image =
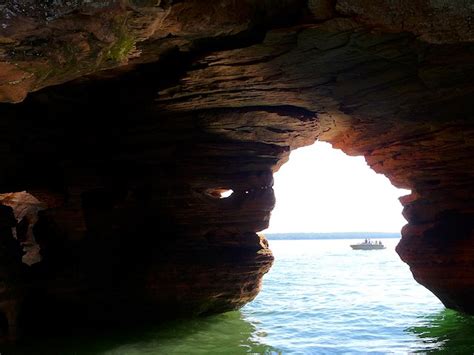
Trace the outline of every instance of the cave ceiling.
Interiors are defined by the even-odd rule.
[[[6,0],[0,7],[0,152],[1,160],[0,193],[29,191],[35,199],[34,212],[23,225],[29,226],[41,250],[41,261],[26,270],[14,257],[6,258],[1,270],[10,290],[2,294],[0,305],[12,323],[20,304],[40,317],[30,290],[40,290],[42,303],[68,305],[89,304],[99,319],[107,318],[125,304],[143,302],[140,315],[157,316],[151,310],[180,309],[183,313],[202,314],[238,308],[257,295],[263,274],[270,268],[273,258],[264,237],[256,234],[267,227],[274,201],[272,174],[287,160],[291,150],[323,140],[351,155],[362,155],[375,171],[386,175],[394,185],[413,191],[401,199],[407,221],[397,252],[410,266],[415,279],[435,293],[449,307],[474,314],[474,208],[473,204],[474,150],[474,51],[472,21],[474,9],[471,1],[303,1],[293,0],[201,1],[119,0],[51,2]],[[19,202],[4,204],[0,226],[5,234],[17,227],[10,216],[19,216]],[[132,289],[107,309],[101,308],[105,300],[125,292]],[[36,326],[32,317],[25,317],[26,328]],[[0,251],[12,256],[12,242]],[[219,193],[230,189],[233,194],[221,199]]]

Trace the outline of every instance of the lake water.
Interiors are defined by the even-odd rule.
[[[274,267],[264,280],[264,287],[257,299],[242,310],[243,317],[255,326],[254,341],[267,344],[284,353],[390,353],[425,352],[446,349],[474,351],[474,318],[464,317],[452,311],[446,311],[438,299],[429,291],[414,281],[407,265],[402,262],[394,249],[399,239],[384,239],[386,250],[354,251],[349,246],[355,240],[291,240],[269,241],[276,258]]]
[[[51,340],[46,344],[31,344],[35,354],[91,354],[114,355],[157,354],[223,354],[262,353],[327,354],[348,353],[375,354],[398,353],[403,354],[417,352],[423,353],[470,354],[474,353],[474,317],[465,316],[445,309],[435,296],[414,281],[408,268],[394,251],[398,239],[383,239],[387,249],[370,251],[352,251],[349,246],[355,240],[274,240],[269,242],[275,256],[275,263],[272,269],[264,278],[263,289],[257,298],[241,310],[207,318],[175,322],[159,328],[136,330],[133,334],[101,336],[96,339],[75,337],[70,339]]]

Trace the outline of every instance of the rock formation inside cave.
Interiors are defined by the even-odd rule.
[[[385,175],[397,186],[413,190],[402,202],[407,221],[397,252],[408,263],[416,280],[437,295],[447,307],[474,314],[474,214],[472,181],[474,174],[474,80],[473,8],[468,1],[382,1],[374,5],[371,1],[221,0],[210,3],[199,1],[92,1],[47,2],[7,0],[0,8],[0,121],[1,126],[0,221],[1,246],[0,330],[3,340],[72,323],[85,326],[163,320],[170,316],[207,314],[238,308],[255,297],[273,259],[265,239],[256,233],[266,228],[274,202],[272,175],[287,159],[291,150],[323,139],[351,155],[363,155],[374,170]],[[36,262],[22,263],[21,241],[34,241],[40,249]],[[221,199],[221,192],[232,190],[232,195]]]

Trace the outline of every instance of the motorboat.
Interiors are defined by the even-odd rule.
[[[369,240],[365,240],[364,242],[357,244],[350,245],[352,249],[357,250],[375,250],[386,249],[386,247],[381,243],[383,242],[379,241],[373,242]]]

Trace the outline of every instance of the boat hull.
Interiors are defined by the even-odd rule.
[[[357,250],[376,250],[385,249],[387,248],[383,245],[369,244],[356,244],[354,245],[350,245],[352,249]]]

